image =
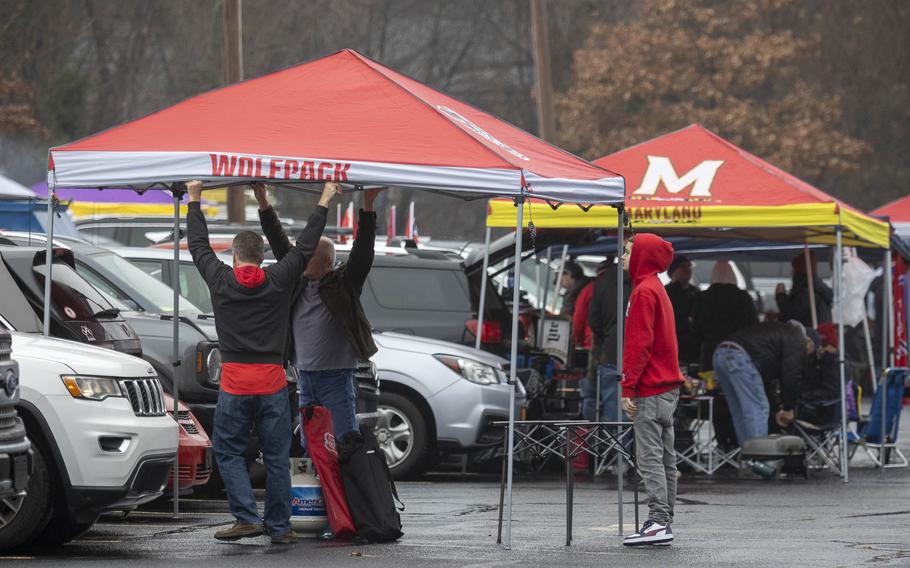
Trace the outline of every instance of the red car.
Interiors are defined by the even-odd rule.
[[[179,489],[182,494],[192,492],[193,487],[206,484],[209,480],[212,472],[213,462],[213,454],[211,441],[199,422],[189,409],[181,403],[178,407],[176,421],[180,427],[178,452],[179,456]],[[173,417],[174,399],[168,394],[164,394],[169,415]],[[173,488],[173,469],[168,482],[168,488]]]

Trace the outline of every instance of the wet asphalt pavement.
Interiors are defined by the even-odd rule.
[[[515,483],[512,551],[496,546],[499,476],[433,474],[423,481],[398,484],[407,509],[403,514],[405,536],[397,544],[364,546],[323,543],[310,538],[292,546],[271,546],[264,537],[231,544],[214,541],[213,532],[233,522],[222,500],[183,500],[181,518],[173,520],[168,501],[125,516],[106,516],[84,537],[59,549],[32,551],[13,556],[0,556],[0,564],[30,567],[87,566],[218,566],[223,568],[255,566],[312,566],[479,567],[508,566],[597,567],[714,566],[769,567],[910,566],[910,469],[879,471],[861,456],[856,456],[848,485],[827,472],[815,473],[810,480],[738,480],[728,472],[716,478],[686,474],[681,481],[674,526],[676,541],[671,548],[624,548],[618,535],[615,478],[591,480],[586,476],[576,476],[574,541],[571,547],[565,547],[565,495],[563,481],[556,473],[540,479],[523,474]],[[632,529],[632,494],[626,487],[625,528]]]

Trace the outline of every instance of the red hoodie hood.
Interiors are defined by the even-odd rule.
[[[265,274],[261,267],[250,265],[244,265],[234,268],[234,274],[239,284],[248,288],[255,288],[262,284],[265,280]]]
[[[674,251],[671,244],[656,235],[642,232],[634,237],[632,250],[629,262],[629,272],[631,280],[634,284],[649,276],[655,275],[668,269],[674,256]]]

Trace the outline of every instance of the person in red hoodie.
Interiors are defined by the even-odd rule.
[[[636,462],[648,496],[649,516],[639,530],[624,539],[623,545],[669,545],[674,538],[671,528],[676,492],[677,474],[674,444],[673,416],[679,399],[679,386],[684,382],[679,366],[673,307],[658,274],[667,270],[674,256],[672,245],[654,234],[640,234],[627,241],[622,267],[629,272],[633,287],[627,310],[623,355],[622,406],[627,415],[633,420],[636,445]]]

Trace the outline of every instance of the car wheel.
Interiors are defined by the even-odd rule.
[[[416,405],[409,399],[396,393],[384,393],[380,394],[377,409],[378,418],[374,433],[385,456],[394,479],[408,478],[422,473],[428,458],[430,442],[428,428],[425,418]]]
[[[89,531],[93,526],[95,521],[84,523],[74,523],[65,515],[60,515],[52,518],[40,535],[39,540],[41,544],[52,546],[57,546],[65,544]]]
[[[52,513],[55,490],[55,482],[44,455],[40,448],[33,444],[33,469],[29,478],[26,495],[8,498],[0,500],[0,550],[10,549],[28,544],[38,537],[49,521]]]

